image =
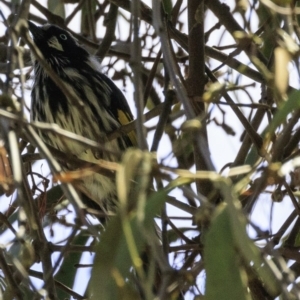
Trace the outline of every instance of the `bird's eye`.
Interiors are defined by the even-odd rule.
[[[60,34],[60,38],[63,40],[67,40],[67,36],[64,34]]]

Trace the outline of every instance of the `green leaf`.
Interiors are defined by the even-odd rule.
[[[294,91],[289,94],[289,95],[288,99],[281,104],[278,109],[272,121],[267,128],[267,132],[270,134],[273,134],[277,127],[283,123],[286,119],[289,113],[290,113],[299,108],[300,108],[300,91]]]
[[[280,24],[283,20],[283,17],[279,14],[272,14],[272,12],[265,5],[260,2],[259,1],[259,5],[257,9],[257,13],[259,20],[259,27],[264,26],[264,30],[260,36],[264,42],[261,48],[261,52],[266,58],[270,58],[272,56],[274,48],[276,45],[276,34],[273,33],[277,30],[276,29],[280,28]]]
[[[20,284],[20,288],[21,290],[23,295],[23,299],[34,299],[36,297],[36,293],[31,290],[26,284],[22,283]]]
[[[285,122],[289,114],[295,110],[299,109],[300,107],[300,91],[295,90],[290,93],[288,99],[280,104],[278,109],[271,122],[263,132],[261,135],[264,138],[265,142],[265,148],[268,144],[271,137],[274,133],[278,126]],[[245,164],[248,164],[252,166],[256,163],[257,159],[259,159],[259,155],[256,148],[253,145],[245,161]]]
[[[175,179],[171,181],[170,181],[166,188],[169,190],[171,190],[175,188],[189,184],[190,184],[196,180],[192,178],[183,177],[179,177]]]
[[[64,2],[60,0],[48,0],[47,3],[48,8],[50,12],[63,18],[64,20],[65,18],[65,11]]]
[[[65,257],[61,266],[59,270],[55,276],[55,280],[71,288],[73,287],[76,275],[78,270],[75,266],[79,264],[82,254],[81,252],[72,252],[67,255],[65,255]],[[90,236],[86,234],[86,232],[81,231],[75,238],[73,241],[74,246],[75,245],[86,245],[87,241],[88,240]],[[57,289],[57,293],[58,299],[65,299],[69,297],[70,297],[70,295],[64,291],[60,289]]]
[[[219,207],[216,212],[210,228],[206,235],[204,253],[207,277],[206,286],[206,300],[233,299],[245,300],[249,298],[246,291],[246,287],[244,275],[244,272],[239,263],[239,257],[235,248],[234,236],[230,225],[231,221],[229,215],[227,206],[223,207]]]
[[[168,15],[170,15],[172,11],[172,1],[170,0],[163,0],[162,2],[164,10],[164,12]]]
[[[64,194],[61,188],[61,185],[57,185],[47,190],[46,195],[47,202],[46,202],[48,210],[49,209],[57,205],[58,201],[62,198]]]
[[[219,188],[225,202],[228,204],[228,208],[226,210],[230,216],[229,218],[230,222],[231,229],[231,233],[234,238],[234,242],[235,246],[238,251],[239,255],[243,258],[243,261],[249,265],[252,265],[253,270],[258,274],[260,279],[263,283],[270,294],[276,296],[278,292],[279,283],[273,271],[276,270],[276,266],[269,260],[261,255],[260,251],[247,235],[246,228],[247,223],[244,215],[241,209],[239,201],[234,189],[231,184],[230,180],[222,178],[217,182],[215,182],[216,186]]]
[[[97,248],[91,280],[92,299],[96,299],[96,295],[101,295],[101,299],[120,299],[120,293],[125,285],[125,279],[129,274],[129,269],[131,265],[131,260],[124,237],[122,227],[121,219],[119,215],[111,219],[106,229],[105,233],[102,234],[100,243]],[[143,243],[142,239],[139,240],[141,246]]]
[[[300,232],[298,232],[295,239],[294,247],[299,247],[300,245]]]
[[[101,294],[101,299],[105,300],[116,299],[129,299],[128,294],[133,299],[139,299],[139,295],[134,286],[129,280],[130,276],[130,270],[133,266],[132,257],[128,247],[135,247],[140,255],[145,248],[146,244],[145,229],[154,231],[154,218],[161,210],[165,203],[166,195],[166,191],[162,191],[151,194],[147,202],[145,208],[145,217],[141,224],[136,215],[132,213],[128,218],[130,227],[134,242],[134,245],[128,245],[128,241],[127,237],[124,233],[123,222],[121,214],[118,214],[109,221],[105,231],[101,236],[101,240],[97,247],[91,281],[91,299],[100,299],[96,296]]]
[[[245,160],[245,163],[243,164],[253,166],[256,164],[257,160],[261,158],[258,153],[256,146],[252,146]]]

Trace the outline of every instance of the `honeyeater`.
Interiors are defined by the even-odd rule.
[[[124,96],[117,86],[106,76],[101,71],[100,65],[96,58],[83,48],[69,32],[57,26],[49,24],[38,26],[28,20],[29,30],[32,35],[35,46],[40,50],[45,61],[65,88],[73,93],[74,97],[65,92],[51,78],[46,70],[42,66],[41,61],[32,55],[34,71],[31,108],[31,121],[54,123],[64,129],[102,144],[101,149],[96,150],[76,141],[65,138],[52,131],[40,130],[38,132],[43,141],[47,144],[65,153],[76,157],[88,162],[96,163],[99,158],[113,162],[117,159],[115,153],[135,145],[135,136],[133,132],[112,140],[108,140],[108,135],[133,119],[132,113]],[[116,197],[116,188],[113,179],[94,172],[91,176],[84,176],[74,183],[78,190],[96,202],[104,212],[110,211],[115,207]],[[73,170],[77,168],[66,161],[63,165],[66,170]]]

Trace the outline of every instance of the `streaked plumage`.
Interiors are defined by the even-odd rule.
[[[100,66],[96,59],[80,46],[70,33],[56,26],[47,24],[39,27],[28,21],[30,31],[33,37],[34,42],[41,52],[49,65],[68,89],[73,90],[84,104],[83,108],[75,105],[73,99],[68,99],[52,80],[40,64],[38,60],[33,57],[34,71],[34,83],[32,93],[31,120],[57,124],[64,129],[96,141],[104,145],[106,149],[114,151],[123,150],[135,144],[134,135],[122,137],[108,142],[106,136],[124,124],[132,120],[132,115],[127,102],[122,93],[110,79],[100,72]],[[112,203],[116,197],[116,191],[114,183],[111,179],[99,174],[95,174],[88,177],[84,177],[77,187],[88,196],[97,202],[105,211],[113,207]],[[42,131],[38,133],[46,143],[64,152],[69,153],[89,162],[97,162],[98,157],[111,161],[117,159],[108,151],[94,151],[74,141],[63,139],[52,133]],[[72,170],[72,166],[67,167]]]

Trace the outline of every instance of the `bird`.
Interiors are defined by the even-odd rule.
[[[50,131],[37,130],[39,135],[45,143],[62,152],[71,154],[85,161],[95,163],[100,159],[113,161],[117,159],[115,152],[123,152],[128,148],[138,146],[134,130],[113,140],[108,140],[108,135],[118,129],[123,125],[133,121],[133,115],[125,97],[118,87],[105,75],[101,71],[101,67],[96,57],[92,55],[80,45],[70,32],[53,24],[47,24],[39,26],[28,20],[28,28],[32,36],[35,47],[40,50],[44,60],[67,89],[73,91],[79,103],[74,103],[76,99],[71,99],[58,85],[47,72],[38,58],[32,55],[34,73],[31,97],[31,106],[30,119],[34,122],[54,123],[66,130],[90,139],[104,145],[105,149],[94,150],[74,140],[68,140]],[[76,182],[77,189],[96,203],[104,214],[115,212],[118,202],[115,183],[113,179],[97,173],[83,177],[80,182]],[[151,259],[151,248],[145,244],[145,248],[140,255],[143,262],[143,267],[146,273],[149,271]],[[159,291],[161,272],[156,264],[154,278],[153,291]],[[66,170],[73,170],[77,167],[69,163],[64,165]],[[143,300],[143,292],[137,281],[135,282]],[[159,238],[159,230],[154,223],[153,227]],[[107,221],[100,217],[100,222]]]
[[[116,152],[124,152],[127,148],[136,146],[136,140],[134,132],[119,137],[113,140],[108,140],[108,135],[134,119],[127,101],[124,95],[114,82],[101,72],[101,66],[97,58],[84,49],[69,31],[52,24],[47,24],[39,26],[28,20],[28,28],[35,46],[39,50],[47,64],[67,91],[71,91],[75,97],[71,97],[69,93],[65,93],[57,83],[47,72],[38,58],[32,53],[32,58],[34,74],[31,96],[31,105],[30,120],[34,122],[54,123],[63,129],[97,142],[104,147],[96,150],[74,140],[71,140],[49,131],[38,130],[38,134],[46,144],[66,154],[74,156],[86,162],[95,163],[100,159],[111,161],[117,161]],[[92,200],[99,206],[102,212],[107,213],[114,211],[117,203],[116,187],[113,179],[97,173],[76,180],[75,186],[83,195]],[[71,163],[64,163],[64,170],[77,170]]]

